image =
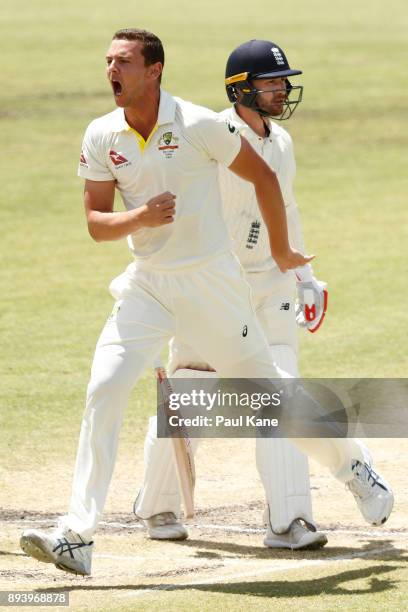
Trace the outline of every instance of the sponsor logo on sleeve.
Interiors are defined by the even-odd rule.
[[[84,151],[81,151],[80,160],[80,165],[87,168],[89,167],[87,161],[83,152]]]
[[[127,165],[131,165],[131,161],[130,163],[124,156],[117,152],[113,150],[109,150],[109,156],[111,160],[116,167],[119,167]]]

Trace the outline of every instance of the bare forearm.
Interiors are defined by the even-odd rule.
[[[143,227],[155,228],[173,222],[175,213],[175,195],[167,191],[153,197],[145,204],[133,210],[120,212],[113,212],[113,193],[108,193],[109,197],[101,198],[94,197],[91,190],[98,191],[98,185],[93,184],[85,193],[85,207],[89,233],[95,241],[114,241],[125,237]],[[107,189],[113,187],[108,185]]]
[[[125,237],[134,232],[141,227],[140,218],[140,209],[135,209],[130,211],[116,212],[102,212],[94,210],[90,211],[88,215],[88,230],[92,238],[97,242],[104,241],[114,241]]]

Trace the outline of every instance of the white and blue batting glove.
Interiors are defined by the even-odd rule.
[[[297,284],[297,294],[296,317],[297,324],[301,327],[306,328],[309,332],[313,333],[317,331],[323,322],[327,308],[328,298],[327,283],[317,280],[313,274],[313,270],[310,264],[295,269]]]

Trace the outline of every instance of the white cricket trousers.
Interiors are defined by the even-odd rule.
[[[296,518],[301,518],[314,526],[310,488],[308,461],[306,455],[301,450],[305,451],[331,470],[340,480],[345,481],[352,477],[351,464],[354,459],[361,459],[368,456],[365,448],[358,440],[335,439],[331,440],[299,439],[290,441],[284,438],[256,438],[256,465],[264,487],[268,510],[269,526],[277,533],[285,532]],[[271,359],[282,376],[298,377],[297,352],[297,328],[294,303],[295,281],[293,273],[283,274],[276,268],[267,272],[247,273],[246,277],[251,287],[254,306],[269,346]],[[145,468],[143,482],[134,507],[135,513],[141,518],[146,519],[162,512],[171,512],[180,517],[180,494],[170,439],[157,439],[157,417],[149,419],[149,427],[145,441]],[[175,338],[170,343],[169,373],[174,376],[202,378],[215,377],[214,385],[219,374],[204,372],[210,367],[192,347]],[[192,446],[195,452],[201,440],[192,438]]]
[[[238,378],[243,377],[276,378],[278,374],[270,359],[266,340],[255,316],[250,297],[250,289],[244,278],[243,272],[234,255],[227,253],[217,256],[199,266],[168,271],[132,263],[128,268],[121,297],[116,303],[97,343],[87,394],[87,401],[80,434],[69,513],[60,519],[60,524],[70,528],[87,539],[91,539],[102,514],[116,457],[119,432],[130,393],[145,368],[151,365],[163,346],[174,335],[193,346],[202,357],[214,366],[222,377]],[[241,333],[246,325],[247,334]]]

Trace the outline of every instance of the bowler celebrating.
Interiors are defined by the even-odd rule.
[[[84,202],[89,231],[95,241],[109,241],[126,237],[135,260],[128,269],[128,282],[107,321],[96,346],[78,448],[69,513],[60,519],[59,527],[49,533],[29,529],[21,536],[21,546],[25,552],[41,561],[53,563],[61,570],[90,575],[94,532],[101,517],[116,457],[119,432],[130,392],[146,367],[151,364],[165,343],[174,335],[187,342],[224,377],[276,378],[279,374],[271,362],[266,340],[256,319],[250,299],[250,291],[231,248],[227,230],[222,216],[218,177],[218,164],[228,167],[242,178],[252,183],[267,230],[272,255],[282,271],[305,265],[311,260],[289,246],[284,203],[276,175],[233,126],[209,110],[173,97],[159,87],[165,58],[161,41],[153,34],[136,28],[116,31],[107,54],[107,74],[118,109],[90,123],[84,138],[79,173],[85,180]],[[121,193],[126,211],[114,212],[115,188]]]

